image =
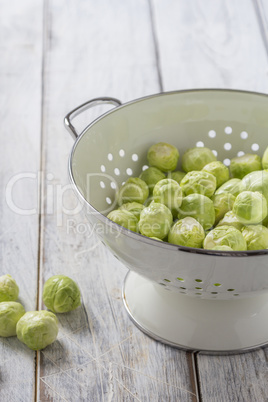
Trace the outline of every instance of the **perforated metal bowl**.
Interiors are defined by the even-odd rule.
[[[69,162],[71,180],[80,198],[87,206],[87,214],[89,221],[105,244],[109,247],[113,254],[129,268],[131,272],[126,281],[123,296],[127,310],[137,325],[151,336],[173,345],[192,349],[211,350],[235,350],[258,346],[268,341],[268,326],[261,323],[268,312],[268,250],[236,252],[213,251],[183,247],[150,239],[121,227],[105,217],[115,206],[115,195],[118,188],[130,176],[138,176],[147,166],[146,154],[148,149],[153,143],[164,141],[177,146],[181,155],[189,148],[196,146],[211,148],[219,160],[228,166],[232,157],[246,153],[256,153],[261,155],[268,144],[268,96],[263,94],[226,90],[193,90],[158,94],[121,105],[118,100],[111,98],[94,99],[75,109],[66,116],[65,125],[76,139]],[[117,106],[94,121],[78,136],[71,120],[81,111],[101,103],[110,103]],[[190,327],[182,317],[191,304],[191,322],[200,322],[202,335],[190,340],[190,329],[180,338],[181,327]],[[218,306],[225,311],[228,330],[236,334],[226,341],[226,336],[220,335],[221,324],[216,322]],[[206,329],[212,313],[215,313],[214,323],[219,326],[216,337],[221,339],[210,346]],[[237,314],[249,325],[240,330],[241,335],[237,336],[236,326],[238,321]],[[250,317],[242,315],[250,298],[254,310]],[[198,310],[208,302],[207,314]],[[249,319],[253,315],[259,317],[259,324]],[[240,306],[243,312],[231,313]],[[244,331],[253,332],[250,336],[243,336]],[[254,323],[255,331],[249,329]],[[179,323],[174,329],[174,320]]]

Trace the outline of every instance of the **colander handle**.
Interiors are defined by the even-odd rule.
[[[70,133],[75,140],[79,135],[76,130],[72,123],[72,120],[77,116],[86,110],[95,106],[102,104],[111,104],[115,106],[118,106],[122,104],[118,99],[109,97],[104,97],[100,98],[95,98],[88,101],[82,104],[74,109],[65,116],[64,120],[64,124],[66,128]]]

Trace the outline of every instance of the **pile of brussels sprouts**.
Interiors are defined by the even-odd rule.
[[[238,251],[268,249],[268,146],[265,151],[262,158],[255,154],[245,154],[232,159],[229,168],[221,162],[216,160],[214,153],[207,147],[197,147],[189,149],[182,155],[181,161],[182,171],[176,170],[180,153],[176,147],[167,143],[160,142],[151,146],[147,155],[149,167],[141,173],[139,177],[130,177],[117,192],[117,208],[109,213],[107,217],[114,222],[128,229],[154,239],[188,247],[202,248],[212,250]]]
[[[3,337],[17,336],[19,340],[28,346],[31,350],[41,350],[56,340],[58,332],[58,319],[54,313],[61,313],[68,312],[77,308],[81,304],[80,295],[80,291],[76,283],[69,277],[62,275],[56,275],[48,279],[44,285],[43,296],[44,303],[51,312],[46,310],[25,312],[23,305],[17,301],[19,294],[19,288],[15,280],[8,274],[0,276],[0,336]]]

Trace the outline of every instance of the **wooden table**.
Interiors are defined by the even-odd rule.
[[[41,352],[33,352],[15,338],[0,338],[0,400],[4,402],[31,401],[183,401],[268,401],[268,348],[233,356],[212,356],[188,353],[160,344],[140,332],[129,320],[121,299],[121,287],[127,270],[99,241],[86,225],[85,218],[78,211],[76,198],[70,189],[67,171],[67,160],[74,141],[63,128],[63,116],[73,108],[88,99],[100,96],[113,96],[124,102],[143,96],[168,90],[210,87],[244,89],[268,93],[268,3],[264,0],[205,0],[94,0],[0,0],[0,39],[1,59],[0,63],[1,163],[1,261],[0,274],[10,273],[20,286],[20,300],[28,311],[42,308],[42,286],[50,276],[62,273],[76,280],[82,292],[82,306],[72,313],[59,315],[60,329],[57,341]],[[100,109],[77,118],[76,125],[81,129],[99,113]]]

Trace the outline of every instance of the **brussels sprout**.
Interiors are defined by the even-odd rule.
[[[215,194],[219,194],[224,192],[228,192],[235,196],[235,197],[240,193],[241,189],[241,179],[234,178],[229,180],[222,185],[216,190]]]
[[[262,193],[266,199],[266,200],[268,204],[268,171],[254,171],[256,172],[252,172],[247,175],[242,179],[240,188],[240,192],[245,191],[258,191]]]
[[[11,301],[6,301],[8,302],[1,302],[0,305],[0,336],[3,337],[15,336],[16,334],[16,327],[17,323],[21,317],[25,314],[25,312],[24,308],[20,303]]]
[[[167,177],[171,179],[176,181],[179,185],[181,181],[182,180],[186,173],[181,171],[174,171],[172,172],[168,172],[168,176]]]
[[[162,171],[155,167],[149,167],[149,168],[145,170],[140,174],[139,178],[143,180],[147,185],[149,189],[149,193],[152,194],[155,184],[161,180],[166,178],[165,174]]]
[[[203,147],[200,148],[198,147],[189,149],[183,154],[182,159],[182,168],[185,172],[196,171],[202,170],[204,166],[211,162],[216,161],[216,158],[212,151],[209,148]]]
[[[49,278],[45,283],[43,291],[43,299],[44,303],[48,309],[55,313],[63,313],[71,311],[75,309],[82,304],[80,298],[81,298],[80,291],[76,283],[70,278],[66,276],[62,275],[56,275]]]
[[[166,172],[175,170],[178,162],[179,157],[179,153],[178,149],[174,146],[164,142],[160,142],[153,145],[149,148],[147,155],[148,162],[150,166],[156,167],[162,171]]]
[[[18,322],[16,327],[17,335],[18,339],[25,344],[32,350],[39,350],[43,349],[47,346],[55,341],[58,333],[58,320],[56,316],[51,312],[44,310],[39,311],[32,311],[28,312],[22,316]]]
[[[160,239],[164,239],[167,235],[170,229],[173,220],[171,211],[163,204],[159,203],[152,202],[149,206],[143,209],[140,216],[139,227],[140,233],[148,237],[156,237]]]
[[[153,198],[155,202],[161,203],[167,206],[171,211],[174,217],[175,216],[176,216],[178,212],[178,208],[179,208],[182,202],[182,191],[180,186],[175,180],[169,179],[163,179],[158,182],[155,186],[153,192]]]
[[[248,250],[255,250],[268,249],[268,229],[265,227],[261,225],[248,225],[250,226],[245,226],[242,230],[242,234],[246,241]]]
[[[133,213],[126,210],[121,209],[117,209],[110,212],[107,216],[107,218],[131,231],[138,232],[138,220],[136,216]]]
[[[223,164],[222,162],[218,161],[213,161],[215,162],[210,162],[210,163],[204,166],[202,170],[212,174],[216,179],[216,185],[217,189],[219,187],[229,180],[229,171],[228,167]]]
[[[242,156],[236,157],[232,159],[231,160],[230,167],[230,171],[233,177],[241,179],[249,173],[255,171],[261,170],[262,168],[261,159],[259,155],[251,154],[245,154]]]
[[[233,211],[228,211],[220,221],[217,226],[232,226],[241,231],[241,230],[244,226],[244,224],[240,222],[234,214]]]
[[[225,245],[231,247],[235,251],[242,251],[247,250],[246,242],[242,234],[239,230],[232,226],[218,226],[210,231],[205,238],[203,245],[204,249],[212,249],[216,246],[221,245]]]
[[[244,191],[238,195],[235,200],[233,207],[233,211],[238,220],[242,223],[247,224],[257,224],[261,222],[267,215],[267,203],[265,198],[260,192],[254,191],[256,192],[248,191]]]
[[[213,225],[215,221],[215,212],[213,202],[212,200],[205,196],[200,194],[190,194],[184,198],[180,207],[178,215],[178,219],[182,219],[188,216],[194,218],[203,226],[204,230],[210,229]]]
[[[268,169],[268,145],[266,149],[264,152],[262,159],[262,168],[264,169]]]
[[[18,297],[19,293],[19,288],[14,279],[8,274],[7,274],[0,277],[0,302],[9,301],[16,301]]]
[[[234,250],[230,247],[226,245],[218,245],[214,247],[213,246],[212,250],[216,250],[227,251],[232,251]]]
[[[139,178],[129,178],[125,183],[119,190],[117,195],[117,199],[119,206],[120,206],[125,203],[132,202],[137,202],[143,204],[147,198],[149,194],[149,190],[147,185],[144,181]]]
[[[188,172],[182,180],[180,184],[184,194],[188,195],[196,193],[206,195],[204,196],[210,197],[213,195],[216,189],[216,177],[211,174],[207,172],[203,171],[192,171]]]
[[[213,204],[214,204],[215,214],[215,224],[217,224],[224,216],[228,211],[232,210],[234,202],[235,202],[235,196],[229,193],[225,192],[219,194],[215,194],[212,198]]]
[[[172,226],[168,235],[168,242],[178,245],[190,247],[201,248],[205,237],[205,233],[203,228],[197,220],[191,217],[187,217],[178,221]]]
[[[119,211],[120,210],[131,212],[139,221],[141,211],[144,209],[144,205],[136,202],[129,202],[131,203],[126,203],[121,205],[123,206],[119,207]],[[122,226],[124,226],[123,224]]]
[[[163,240],[156,237],[149,237],[152,239],[160,241],[164,241]]]

